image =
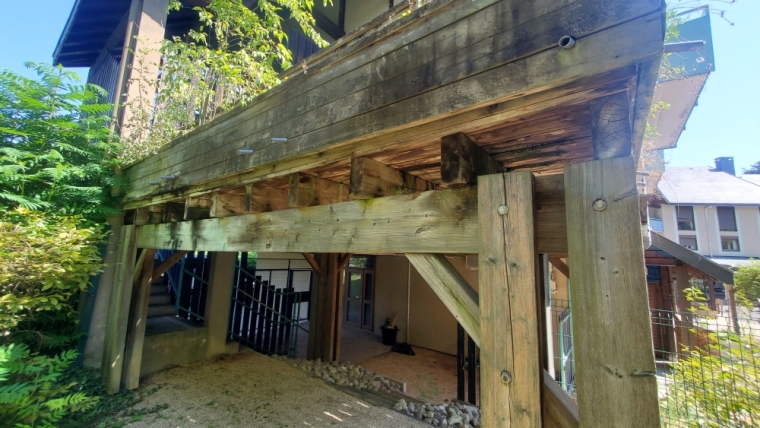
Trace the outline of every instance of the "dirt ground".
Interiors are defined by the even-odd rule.
[[[436,404],[442,404],[446,400],[450,401],[457,398],[457,386],[456,357],[438,352],[413,346],[416,356],[410,356],[394,352],[388,352],[361,363],[364,368],[385,376],[407,383],[407,394],[424,401]]]
[[[416,427],[421,428],[430,426],[390,410],[369,405],[326,384],[321,380],[279,361],[251,351],[245,351],[238,354],[174,368],[156,374],[141,381],[141,388],[151,389],[160,386],[158,390],[133,408],[150,408],[167,403],[169,407],[157,413],[148,414],[140,420],[126,425],[130,427],[197,427],[210,428],[236,426],[243,427],[321,427],[334,426],[383,428]]]

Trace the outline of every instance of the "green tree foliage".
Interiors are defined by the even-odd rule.
[[[306,34],[322,47],[327,45],[316,30],[312,14],[313,0],[259,0],[251,10],[240,0],[210,0],[207,6],[193,8],[198,12],[201,23],[199,30],[192,30],[184,37],[165,41],[160,49],[162,74],[157,81],[134,82],[148,88],[158,88],[153,111],[144,107],[154,105],[153,101],[136,98],[129,102],[134,115],[121,131],[125,148],[123,159],[127,162],[137,161],[150,155],[172,140],[238,106],[247,104],[255,97],[280,83],[279,72],[291,66],[292,56],[287,47],[287,35],[283,29],[283,16],[289,15]],[[136,52],[136,68],[148,69],[157,65],[144,62],[151,52]],[[170,5],[170,13],[183,7],[179,0],[173,0]],[[152,97],[153,91],[140,91]]]
[[[751,165],[749,169],[743,169],[744,174],[760,174],[760,161],[759,161],[752,165]]]
[[[33,209],[44,209],[62,214],[83,214],[92,218],[100,218],[114,211],[110,196],[116,157],[119,147],[110,137],[108,125],[111,106],[97,102],[104,92],[93,85],[76,85],[77,75],[56,67],[31,63],[26,65],[38,73],[37,80],[23,77],[9,71],[0,71],[0,205]]]
[[[50,357],[31,354],[26,345],[12,345],[0,347],[0,427],[56,427],[63,417],[69,414],[90,410],[98,401],[98,397],[90,397],[83,392],[70,393],[75,384],[62,381],[62,376],[77,356],[75,351],[64,352],[60,356]]]
[[[756,304],[760,298],[760,260],[753,260],[748,264],[741,266],[734,275],[736,293]]]
[[[43,347],[45,340],[55,339],[45,335],[43,331],[25,330],[25,326],[33,325],[39,316],[54,313],[60,319],[69,319],[76,314],[72,299],[88,286],[91,277],[100,271],[101,259],[96,245],[105,238],[99,227],[85,227],[85,221],[78,217],[52,215],[20,209],[12,212],[6,212],[0,218],[0,270],[0,331],[4,338]]]

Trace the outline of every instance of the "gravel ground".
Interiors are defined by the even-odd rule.
[[[326,384],[321,380],[279,361],[254,352],[242,352],[238,354],[165,370],[141,381],[141,388],[152,389],[158,386],[159,390],[137,405],[134,409],[150,408],[167,403],[169,407],[157,413],[149,413],[140,420],[126,425],[130,427],[198,427],[209,428],[237,426],[242,427],[321,427],[332,426],[390,428],[430,426],[390,410],[369,405]]]

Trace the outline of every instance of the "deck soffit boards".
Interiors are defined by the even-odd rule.
[[[577,157],[569,161],[586,160],[588,127],[583,104],[596,97],[605,95],[598,82],[624,82],[618,91],[629,91],[634,108],[634,155],[646,119],[654,78],[662,47],[663,30],[661,2],[654,0],[632,2],[621,0],[605,1],[603,8],[598,0],[539,0],[529,4],[513,1],[480,0],[468,1],[438,0],[390,23],[338,44],[320,55],[308,73],[296,75],[243,109],[238,109],[177,140],[157,154],[125,170],[132,185],[125,198],[127,208],[148,205],[346,161],[353,156],[366,156],[438,139],[451,133],[471,131],[478,144],[498,144],[519,151],[521,138],[533,143],[553,143],[530,155],[504,151],[493,155],[506,164],[531,165],[543,159],[546,165],[568,163],[567,149],[575,143]],[[540,126],[516,138],[487,140],[500,123],[561,107],[554,120],[563,123],[564,138],[552,138],[552,131]],[[579,40],[573,49],[558,48],[557,41],[562,35],[572,35]],[[434,157],[427,151],[420,159],[408,158],[406,167],[413,170],[416,161],[434,163]],[[159,186],[148,185],[166,175],[178,177]],[[237,149],[254,149],[252,155],[238,156]],[[271,143],[271,137],[286,137],[286,143]]]

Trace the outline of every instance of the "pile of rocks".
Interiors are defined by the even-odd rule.
[[[439,405],[407,403],[405,399],[400,399],[394,406],[395,410],[408,415],[437,427],[457,427],[465,428],[480,427],[480,411],[478,407],[456,402]]]
[[[282,361],[294,367],[330,382],[344,386],[348,386],[363,390],[379,391],[402,394],[403,383],[381,376],[352,363],[322,362],[319,358],[314,361],[283,356],[273,355],[272,358]],[[400,399],[394,406],[395,410],[437,427],[475,428],[480,427],[480,411],[478,407],[456,402],[434,405],[428,403],[422,404],[411,402],[407,403],[406,399]]]
[[[283,356],[274,355],[271,357],[280,360],[294,367],[330,382],[343,386],[349,386],[363,390],[379,391],[395,393],[402,393],[403,385],[396,381],[384,377],[349,362],[345,363],[331,362],[322,362],[320,358],[313,361]]]

